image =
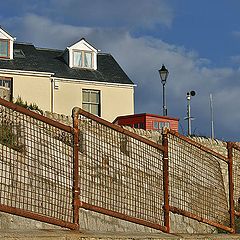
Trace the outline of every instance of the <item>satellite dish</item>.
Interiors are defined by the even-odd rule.
[[[191,91],[190,94],[191,96],[195,96],[196,94],[196,92],[195,91]]]

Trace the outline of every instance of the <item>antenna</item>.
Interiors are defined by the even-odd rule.
[[[210,95],[210,106],[211,120],[211,138],[214,139],[215,138],[214,133],[214,125],[213,110],[213,98],[211,92]]]

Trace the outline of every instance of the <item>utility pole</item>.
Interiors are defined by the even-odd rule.
[[[191,97],[196,95],[196,92],[194,91],[189,91],[191,92],[187,92],[186,98],[187,100],[187,118],[186,116],[185,120],[188,120],[188,136],[191,136],[192,132],[191,134],[191,122],[193,119],[191,116],[191,108],[190,103]]]
[[[213,107],[213,98],[211,93],[210,96],[210,105],[211,119],[211,138],[214,139],[215,138],[214,131],[214,122]]]

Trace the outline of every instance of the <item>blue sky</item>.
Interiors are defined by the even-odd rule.
[[[195,118],[192,124],[192,129],[195,134],[210,136],[210,118],[209,93],[213,95],[215,134],[218,139],[240,141],[240,107],[238,103],[240,92],[240,0],[234,0],[138,0],[90,0],[86,1],[80,0],[30,0],[9,0],[1,3],[0,24],[20,41],[33,43],[35,46],[62,49],[79,39],[84,37],[95,46],[105,52],[110,52],[137,86],[135,90],[135,113],[145,112],[162,114],[162,87],[158,73],[158,69],[164,64],[170,72],[166,85],[168,114],[171,116],[180,118],[180,132],[186,133],[187,127],[186,121],[183,120],[186,115],[186,93],[190,90],[195,90],[198,94],[191,100],[192,114]]]

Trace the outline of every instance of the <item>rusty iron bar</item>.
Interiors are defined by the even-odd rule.
[[[84,110],[79,108],[79,114],[80,114],[97,122],[114,130],[120,133],[124,134],[142,142],[151,146],[157,149],[158,149],[163,152],[164,151],[164,147],[163,146],[156,143],[143,137],[125,129],[117,125],[110,123],[107,121],[88,112],[84,111]]]
[[[0,204],[0,211],[11,214],[28,218],[46,223],[52,224],[63,227],[68,228],[72,230],[76,230],[80,227],[79,226],[73,223],[55,219],[56,218],[49,217],[39,214],[24,210],[14,207],[7,206],[2,204]]]
[[[180,134],[179,133],[169,129],[168,128],[167,132],[181,139],[198,148],[199,148],[199,149],[211,154],[216,157],[221,159],[222,160],[226,162],[228,162],[228,158],[216,152],[211,149],[204,146],[187,137]]]
[[[166,228],[168,233],[170,232],[170,228],[169,205],[169,167],[168,160],[169,162],[168,155],[168,137],[167,133],[163,133],[162,138],[162,144],[164,148],[163,157],[163,173],[164,177],[163,177],[164,195],[164,224]]]
[[[44,116],[29,110],[25,108],[15,104],[7,101],[1,98],[0,99],[0,105],[1,105],[18,112],[31,117],[37,120],[41,121],[59,129],[63,130],[69,133],[72,133],[72,127],[65,125],[61,123],[48,118]]]
[[[234,229],[235,231],[235,219],[234,202],[234,192],[233,175],[233,144],[230,142],[227,143],[228,157],[228,170],[229,188],[229,205],[230,223],[230,227]],[[232,232],[235,233],[235,232],[236,231]]]
[[[74,107],[72,111],[73,124],[74,136],[73,156],[73,220],[74,224],[78,225],[78,229],[79,227],[79,197],[80,193],[79,182],[79,109],[78,107]]]
[[[120,213],[115,211],[110,210],[100,207],[89,204],[84,202],[80,202],[80,207],[85,209],[100,213],[106,215],[110,216],[123,220],[138,224],[155,229],[168,233],[168,229],[164,226],[162,226],[158,224],[149,222],[148,221],[137,218],[131,217],[125,214]]]
[[[172,206],[170,206],[170,211],[173,213],[179,214],[190,218],[196,220],[200,222],[202,222],[215,227],[222,229],[231,233],[234,233],[235,231],[235,229],[228,227],[224,225],[220,224],[216,222],[211,221],[207,219],[203,218],[191,213],[184,210],[182,210]]]

